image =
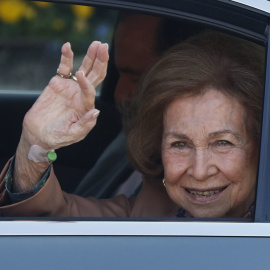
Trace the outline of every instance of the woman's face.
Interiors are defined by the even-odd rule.
[[[195,97],[177,99],[170,104],[164,115],[164,129],[162,145],[162,154],[167,192],[174,202],[191,213],[195,217],[243,217],[254,202],[257,166],[257,146],[247,133],[246,126],[246,116],[243,107],[233,98],[229,98],[217,90],[210,89],[205,93]]]

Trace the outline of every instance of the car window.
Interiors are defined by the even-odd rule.
[[[106,8],[48,2],[17,0],[0,1],[0,63],[1,67],[0,81],[1,107],[3,112],[7,113],[10,117],[2,117],[0,123],[2,131],[0,150],[0,166],[2,167],[15,152],[20,136],[23,117],[52,77],[56,74],[60,59],[61,47],[65,42],[70,42],[74,53],[74,64],[73,73],[77,70],[91,42],[97,40],[108,43],[111,48],[113,33],[118,15],[118,11]],[[59,152],[60,157],[55,168],[61,179],[66,179],[68,175],[74,181],[62,181],[62,186],[67,192],[72,192],[77,184],[96,161],[98,157],[119,131],[121,125],[119,114],[114,105],[108,105],[101,101],[97,101],[96,106],[102,111],[101,120],[97,125],[93,133],[75,147],[68,147]],[[106,133],[103,132],[105,125],[110,130]],[[99,96],[102,84],[96,90]],[[93,149],[92,155],[88,149]],[[108,101],[112,102],[112,95]]]
[[[0,2],[0,21],[1,25],[0,30],[0,64],[5,67],[0,74],[0,91],[4,92],[23,91],[21,92],[37,91],[41,91],[46,85],[51,77],[55,74],[59,61],[59,57],[62,44],[68,40],[71,44],[75,55],[74,70],[78,69],[79,64],[89,45],[92,40],[100,40],[108,43],[112,46],[112,41],[115,24],[117,19],[118,11],[106,8],[46,2],[15,0],[4,0]],[[75,152],[67,152],[66,156],[72,155]],[[64,165],[70,166],[68,162]],[[252,221],[252,219],[247,219],[247,221]],[[69,162],[73,164],[73,160]]]
[[[59,61],[59,57],[62,44],[68,41],[72,44],[72,48],[75,54],[74,70],[76,70],[91,41],[95,40],[99,40],[110,44],[117,15],[117,12],[109,9],[96,8],[88,6],[84,6],[34,1],[14,0],[4,0],[0,2],[0,64],[3,68],[0,77],[0,90],[12,91],[13,90],[20,90],[31,91],[36,90],[40,91],[44,88],[51,77],[55,74]]]
[[[0,0],[0,153],[0,168],[2,169],[8,160],[15,152],[21,132],[21,123],[25,114],[48,81],[55,73],[59,60],[60,47],[63,42],[70,41],[67,34],[73,30],[70,23],[64,32],[63,23],[72,22],[81,28],[87,21],[92,29],[85,37],[86,44],[80,44],[82,51],[78,51],[78,55],[83,55],[91,39],[86,40],[94,28],[92,24],[100,25],[100,32],[109,36],[103,42],[110,42],[112,25],[108,27],[108,22],[115,23],[115,12],[111,8],[127,9],[198,22],[237,36],[241,36],[266,47],[266,71],[258,178],[255,219],[230,219],[214,220],[185,218],[184,223],[182,218],[151,219],[147,218],[74,218],[59,217],[55,218],[39,217],[7,217],[0,212],[1,267],[12,269],[86,269],[90,267],[100,269],[149,269],[179,269],[179,265],[185,269],[195,269],[202,268],[205,261],[209,262],[206,269],[256,269],[269,269],[270,227],[270,180],[270,168],[269,164],[270,154],[270,71],[270,54],[269,15],[264,13],[270,2],[266,0],[235,0],[230,1],[196,0],[177,1],[173,0],[107,0],[103,1],[89,0],[57,0],[58,4],[51,0],[47,2],[12,0]],[[101,104],[101,117],[105,116],[112,126],[101,125],[96,135],[88,137],[83,141],[93,141],[91,145],[78,143],[62,152],[58,151],[59,157],[56,163],[68,177],[63,179],[65,181],[73,175],[81,179],[82,164],[88,171],[90,154],[100,154],[107,144],[103,138],[108,137],[115,122],[110,119],[112,111],[106,102]],[[74,15],[71,3],[86,3],[100,6],[93,9],[82,8],[79,15]],[[111,74],[113,68],[109,66],[109,80],[102,85],[114,89],[116,81]],[[103,89],[100,98],[111,101],[113,94],[104,98]],[[262,12],[255,11],[246,5],[261,8]],[[159,201],[159,197],[153,204],[153,212]],[[77,41],[75,37],[72,41],[75,50]],[[105,20],[105,26],[99,21],[99,17]],[[142,211],[148,202],[139,206]],[[70,14],[63,20],[64,13]],[[50,29],[53,21],[55,30]],[[51,193],[53,199],[54,190]]]

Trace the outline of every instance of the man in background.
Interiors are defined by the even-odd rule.
[[[202,27],[192,25],[182,22],[169,20],[159,17],[131,12],[124,12],[120,16],[115,32],[114,41],[114,61],[119,74],[118,82],[114,94],[115,102],[119,104],[129,102],[136,94],[137,87],[141,77],[154,61],[164,53],[167,49],[180,42],[192,35],[202,30]],[[86,175],[79,184],[74,193],[83,197],[92,196],[99,198],[108,198],[120,194],[124,194],[129,197],[133,195],[140,186],[142,179],[141,174],[132,167],[128,160],[126,152],[126,136],[122,130],[118,135],[105,150],[91,170]]]

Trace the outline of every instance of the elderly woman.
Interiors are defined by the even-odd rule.
[[[136,167],[144,176],[144,185],[136,198],[129,199],[122,195],[109,200],[97,200],[93,198],[83,198],[62,192],[50,163],[53,159],[53,150],[74,143],[84,138],[94,125],[99,112],[94,107],[94,89],[104,78],[108,59],[107,46],[96,42],[91,45],[81,67],[75,76],[71,75],[73,59],[73,55],[69,44],[63,45],[61,61],[57,75],[51,81],[40,97],[25,117],[22,134],[15,159],[5,167],[1,175],[1,186],[2,196],[0,212],[3,216],[61,216],[128,217],[248,217],[252,215],[255,192],[260,129],[261,106],[263,91],[264,61],[263,49],[249,42],[227,35],[209,31],[192,38],[173,48],[154,65],[142,80],[135,113],[128,126],[128,148],[130,158]]]

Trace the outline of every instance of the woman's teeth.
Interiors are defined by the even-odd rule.
[[[204,191],[198,191],[188,190],[188,192],[197,196],[205,197],[209,197],[209,196],[213,195],[222,191],[222,189],[217,189],[219,190]]]

